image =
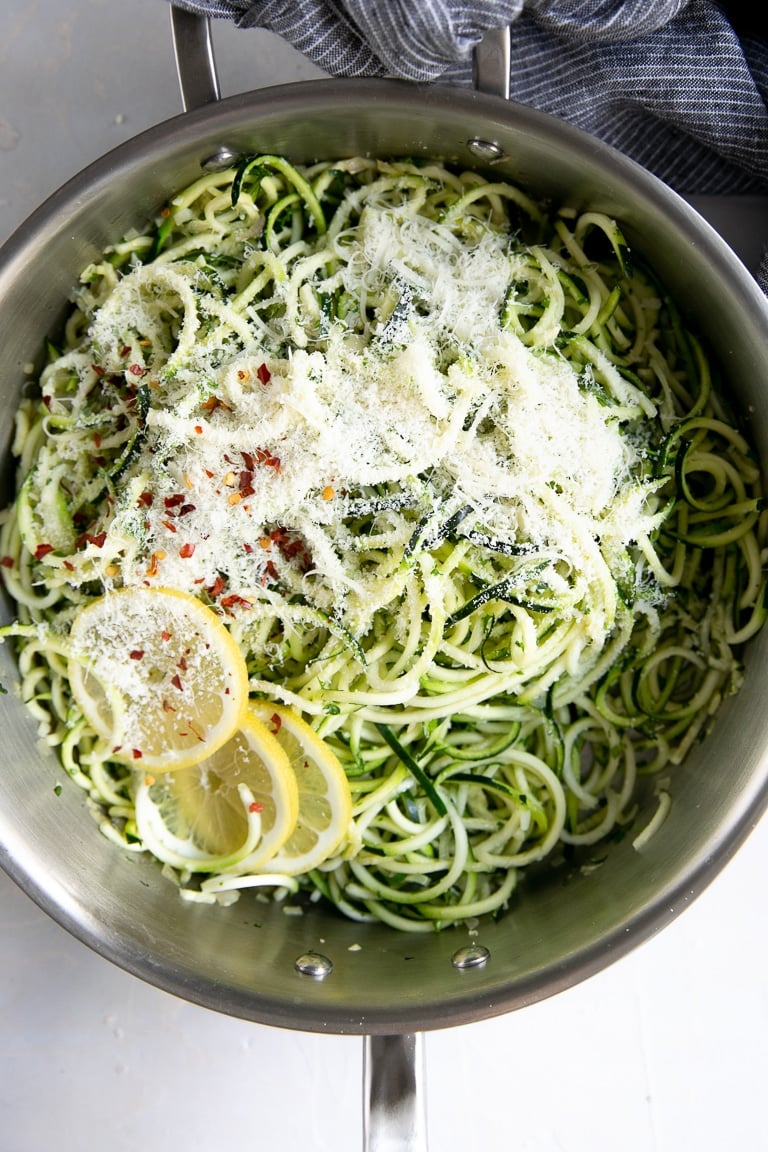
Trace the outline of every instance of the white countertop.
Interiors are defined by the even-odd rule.
[[[429,1146],[437,1152],[472,1152],[500,1147],[518,1152],[700,1152],[766,1148],[765,1075],[768,1068],[768,933],[765,892],[768,871],[768,821],[764,820],[732,862],[704,894],[664,932],[601,974],[556,998],[506,1017],[430,1034],[426,1039]],[[215,1152],[230,1148],[352,1152],[361,1148],[362,1042],[358,1039],[298,1034],[231,1019],[175,999],[112,966],[65,933],[0,873],[0,1152],[167,1152]],[[124,139],[181,110],[172,60],[165,0],[5,0],[0,18],[0,241],[64,179]],[[313,77],[315,69],[266,35],[217,24],[216,41],[224,94],[263,84]],[[703,205],[749,261],[768,232],[764,203],[751,198],[735,214],[726,202]]]

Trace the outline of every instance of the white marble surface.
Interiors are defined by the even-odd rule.
[[[734,860],[692,907],[662,934],[586,984],[514,1015],[430,1034],[427,1043],[429,1146],[437,1152],[471,1152],[500,1147],[516,1152],[715,1152],[731,1147],[751,1152],[768,1146],[764,1102],[768,1049],[768,980],[765,878],[768,873],[768,821],[763,821]],[[361,1042],[355,1039],[299,1034],[233,1020],[175,999],[120,971],[67,935],[0,873],[0,1152],[167,1152],[215,1152],[230,1148],[350,1152],[361,1147]],[[0,17],[0,240],[63,180],[120,141],[180,110],[163,0],[4,0]],[[220,26],[216,35],[225,94],[260,84],[311,76],[313,68],[263,35]],[[750,261],[768,230],[764,201],[743,204],[736,218],[727,204],[706,205]]]

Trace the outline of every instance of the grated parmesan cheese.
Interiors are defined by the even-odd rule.
[[[117,283],[93,324],[91,338],[113,372],[121,367],[116,349],[128,333],[147,332],[154,346],[167,347],[167,358],[158,373],[139,459],[131,483],[118,493],[104,551],[125,585],[159,584],[197,592],[225,576],[229,595],[250,604],[266,597],[276,576],[288,574],[310,603],[323,610],[343,604],[347,619],[361,632],[399,585],[363,559],[345,524],[360,493],[381,486],[406,494],[411,517],[385,516],[381,526],[389,545],[406,546],[418,512],[471,507],[474,523],[503,543],[525,542],[547,550],[558,563],[548,575],[549,588],[577,607],[591,589],[600,589],[600,606],[583,625],[585,641],[601,643],[613,625],[616,604],[609,564],[620,563],[627,546],[655,527],[653,492],[641,483],[626,489],[643,449],[627,432],[627,422],[651,404],[607,364],[594,364],[615,391],[615,405],[603,404],[590,388],[590,369],[581,375],[553,348],[532,348],[500,324],[499,304],[517,264],[504,235],[481,227],[473,244],[411,211],[367,205],[356,228],[336,236],[329,251],[298,256],[290,276],[276,281],[272,304],[284,308],[290,298],[296,315],[272,322],[281,332],[301,335],[286,348],[265,343],[259,304],[236,310],[206,292],[205,274],[194,262],[138,266]],[[364,337],[335,320],[310,347],[303,326],[319,317],[302,313],[302,300],[320,297],[326,287],[382,302]],[[312,295],[301,288],[314,276]],[[205,334],[213,317],[215,337]],[[168,343],[169,322],[177,341]]]

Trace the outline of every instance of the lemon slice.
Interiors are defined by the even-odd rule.
[[[153,771],[177,769],[198,763],[228,740],[240,725],[248,702],[248,677],[244,657],[219,616],[194,596],[169,588],[126,588],[109,593],[85,606],[74,619],[70,637],[73,653],[67,668],[72,691],[88,722],[110,743],[113,756]]]
[[[280,850],[268,860],[268,870],[294,877],[315,868],[335,852],[348,832],[352,814],[351,794],[347,778],[337,757],[308,724],[294,710],[264,701],[251,701],[251,710],[270,730],[284,750],[293,769],[298,787],[298,814],[295,827]]]
[[[233,737],[199,764],[177,771],[166,772],[155,778],[146,772],[137,787],[135,805],[137,830],[146,847],[162,861],[190,871],[253,871],[267,862],[285,842],[295,828],[299,807],[297,782],[285,751],[263,723],[249,713]]]

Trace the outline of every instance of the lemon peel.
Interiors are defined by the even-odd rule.
[[[294,709],[266,701],[251,701],[251,711],[269,728],[285,752],[295,775],[298,788],[298,813],[295,828],[282,847],[269,861],[269,870],[289,876],[303,874],[317,867],[336,852],[349,832],[352,816],[352,804],[349,783],[339,760],[330,748]]]
[[[237,732],[220,749],[195,766],[153,777],[146,773],[136,787],[136,829],[145,845],[162,861],[190,872],[252,871],[268,863],[295,828],[299,808],[298,785],[285,751],[264,724],[249,712]]]

